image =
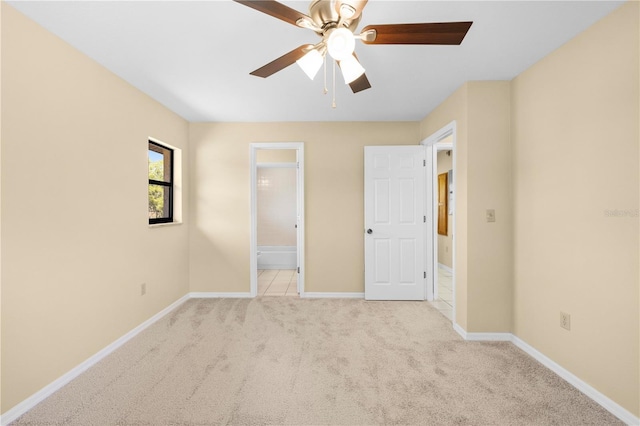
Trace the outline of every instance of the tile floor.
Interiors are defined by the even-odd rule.
[[[452,274],[448,271],[440,267],[438,269],[438,299],[431,302],[433,306],[437,308],[445,317],[452,321],[453,315],[453,305],[452,278]]]
[[[258,270],[258,296],[289,296],[298,297],[297,288],[297,274],[295,270]]]

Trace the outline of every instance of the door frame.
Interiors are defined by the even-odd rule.
[[[250,297],[256,297],[258,288],[257,265],[257,150],[296,150],[297,169],[298,169],[296,186],[297,190],[297,253],[299,273],[298,274],[298,289],[300,297],[304,297],[305,250],[304,237],[305,236],[304,213],[304,143],[300,142],[278,142],[274,143],[250,143]]]
[[[456,146],[457,140],[457,130],[456,121],[454,120],[423,140],[421,144],[425,146],[427,151],[427,164],[431,166],[431,172],[427,171],[427,202],[432,208],[426,210],[432,213],[431,225],[427,235],[427,242],[431,240],[431,258],[426,261],[432,265],[431,272],[427,274],[427,297],[430,302],[438,298],[438,276],[437,272],[438,264],[438,249],[437,216],[438,212],[437,191],[437,152],[441,150],[453,150],[452,168],[454,179],[454,189],[456,184],[456,176],[457,154]],[[454,196],[453,202],[452,229],[452,263],[453,321],[455,324],[456,312],[456,279],[455,275],[456,257],[456,205]],[[453,142],[444,144],[441,141],[451,136]]]

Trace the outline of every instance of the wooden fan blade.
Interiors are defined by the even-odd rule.
[[[448,22],[446,23],[426,23],[404,24],[369,25],[362,30],[362,34],[370,30],[375,30],[376,36],[374,40],[368,41],[363,38],[363,42],[367,44],[409,44],[432,45],[460,45],[472,24],[472,22]]]
[[[367,74],[362,74],[361,76],[349,84],[354,94],[367,89],[371,88],[371,85],[366,75]]]
[[[252,8],[259,11],[276,18],[297,26],[296,22],[302,18],[312,20],[308,16],[300,12],[274,0],[233,0],[236,2]]]
[[[268,77],[277,72],[291,65],[306,54],[313,47],[310,43],[299,47],[291,51],[269,63],[258,69],[250,73],[252,75],[264,78]]]

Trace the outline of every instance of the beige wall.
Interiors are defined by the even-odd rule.
[[[289,163],[296,162],[296,150],[290,149],[257,149],[256,152],[256,163]]]
[[[304,142],[305,160],[306,292],[360,292],[364,290],[363,225],[363,158],[365,145],[409,145],[418,143],[418,122],[380,123],[309,122],[305,123],[221,123],[191,124],[190,131],[192,196],[191,213],[192,222],[190,240],[191,249],[190,278],[192,291],[249,292],[249,225],[250,221],[249,166],[249,147],[251,142]]]
[[[455,119],[457,128],[455,151],[456,158],[455,185],[456,230],[455,247],[456,323],[469,332],[511,332],[511,281],[512,277],[511,226],[509,103],[509,82],[467,82],[421,122],[421,138],[426,138]],[[487,223],[485,219],[485,209],[496,209],[496,223]]]
[[[639,352],[639,230],[638,217],[639,63],[638,2],[630,2],[510,82],[468,82],[421,122],[421,138],[427,137],[451,121],[457,120],[456,183],[456,322],[468,331],[510,331],[638,417],[640,401]],[[569,333],[558,326],[560,310],[572,314],[572,329]],[[496,223],[485,223],[485,209],[496,209]]]
[[[147,218],[147,138],[151,136],[186,150],[189,129],[186,122],[2,2],[2,205],[1,242],[2,264],[2,408],[4,412],[65,373],[188,292],[188,224],[150,229]],[[140,285],[147,282],[147,295],[141,296]],[[186,181],[182,197],[187,198]]]
[[[468,231],[467,235],[469,284],[468,289],[468,332],[510,332],[512,323],[512,273],[513,267],[511,173],[510,154],[510,82],[470,82],[468,86],[468,152],[467,173],[468,179],[467,202]],[[486,209],[495,209],[495,223],[486,223]]]
[[[513,126],[515,279],[514,284],[514,330],[515,334],[634,414],[639,416],[639,264],[638,260],[639,154],[639,3],[630,1],[516,78],[512,85]],[[559,327],[560,310],[571,314],[571,332]],[[615,210],[630,211],[617,216],[607,213]]]
[[[438,234],[438,263],[439,263],[452,269],[453,230],[453,215],[448,215],[449,205],[447,208],[447,235],[442,235]],[[447,151],[439,151],[437,161],[437,174],[439,175],[447,172],[453,168],[453,153],[451,150],[451,155],[447,155]]]

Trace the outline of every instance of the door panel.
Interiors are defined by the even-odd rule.
[[[371,300],[424,300],[425,296],[425,239],[424,208],[425,204],[424,159],[425,151],[423,146],[379,146],[365,148],[365,298]]]
[[[416,220],[415,213],[415,202],[414,179],[399,179],[398,185],[400,193],[399,196],[400,207],[399,216],[399,222],[403,224],[415,224]]]
[[[375,276],[374,280],[376,284],[388,284],[390,281],[390,239],[379,238],[374,240],[374,247],[375,251],[374,255],[375,259]]]
[[[377,179],[374,181],[375,189],[375,199],[374,203],[375,207],[375,224],[389,224],[389,208],[390,204],[389,193],[389,179]]]
[[[416,267],[415,263],[416,257],[416,239],[409,239],[405,238],[400,240],[400,254],[399,258],[400,262],[400,277],[399,282],[402,284],[410,284],[416,282]]]

